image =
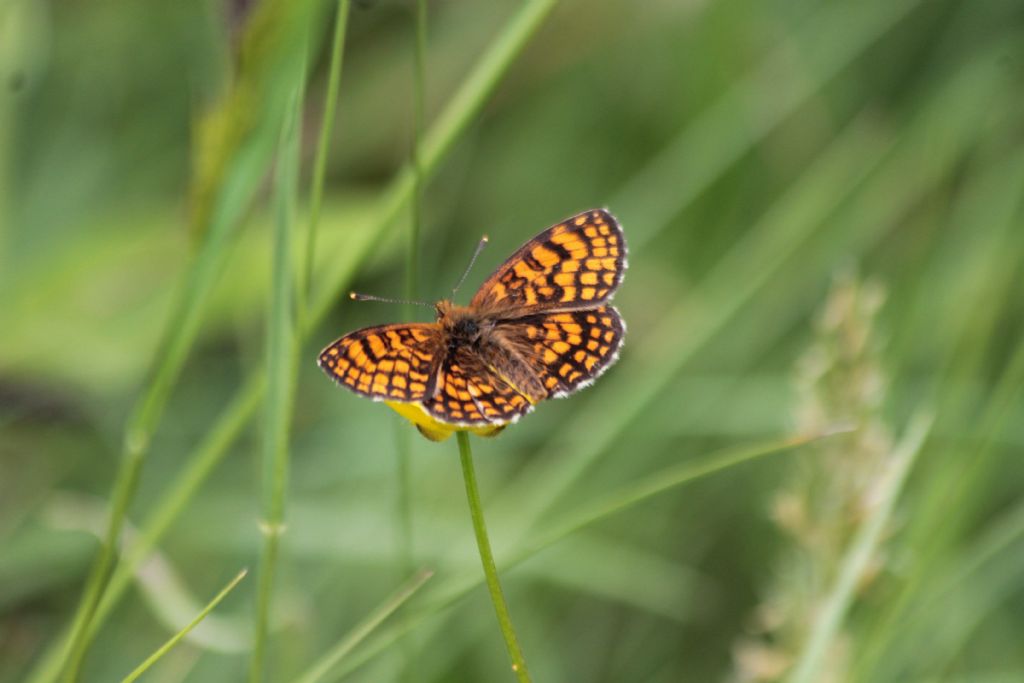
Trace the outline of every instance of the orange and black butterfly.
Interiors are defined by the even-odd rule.
[[[565,396],[593,382],[616,360],[626,326],[609,301],[622,280],[626,265],[626,245],[618,221],[606,210],[589,210],[550,227],[523,245],[487,279],[465,308],[445,299],[436,303],[436,322],[391,324],[358,329],[327,346],[319,355],[319,365],[331,378],[359,394],[387,403],[411,419],[428,439],[441,440],[460,428],[491,436],[532,409],[542,399]]]

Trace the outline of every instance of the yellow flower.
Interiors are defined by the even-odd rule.
[[[506,425],[489,425],[477,427],[473,426],[461,426],[439,421],[433,417],[417,404],[391,401],[384,401],[387,405],[414,424],[423,436],[433,441],[444,441],[457,431],[468,431],[481,436],[489,437],[494,436],[504,429]]]

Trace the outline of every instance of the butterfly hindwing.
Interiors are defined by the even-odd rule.
[[[446,358],[439,372],[434,395],[423,400],[423,408],[435,419],[449,423],[474,425],[487,424],[502,424],[514,421],[532,409],[532,403],[494,370],[483,363],[480,355],[467,348],[461,348]]]
[[[626,265],[626,246],[622,231],[616,219],[606,210],[595,209],[574,216],[549,228],[526,243],[499,267],[478,290],[470,305],[485,312],[496,311],[509,312],[509,317],[543,310],[589,308],[604,302],[612,295],[621,281]]]
[[[500,326],[499,333],[506,343],[528,348],[530,352],[523,355],[551,398],[565,396],[589,384],[614,362],[622,343],[625,330],[624,321],[613,306],[603,305],[597,308],[537,314],[505,322]]]

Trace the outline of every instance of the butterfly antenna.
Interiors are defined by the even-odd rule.
[[[427,302],[407,300],[387,298],[354,292],[350,292],[349,298],[355,301],[372,301],[385,303],[422,306],[429,307],[433,307],[433,304]]]
[[[479,255],[488,242],[488,238],[485,234],[479,242],[473,254],[467,267],[460,278],[458,282],[451,292],[453,299],[455,295],[464,282]]]

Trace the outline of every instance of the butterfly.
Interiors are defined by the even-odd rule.
[[[354,331],[329,344],[319,355],[319,365],[329,377],[358,394],[386,403],[411,420],[428,439],[441,440],[464,428],[491,437],[548,398],[564,397],[590,384],[616,361],[626,327],[618,311],[608,303],[621,282],[627,265],[625,240],[619,223],[607,210],[595,209],[570,217],[530,239],[489,276],[466,307],[445,299],[435,303],[435,323],[403,323],[374,326]]]

